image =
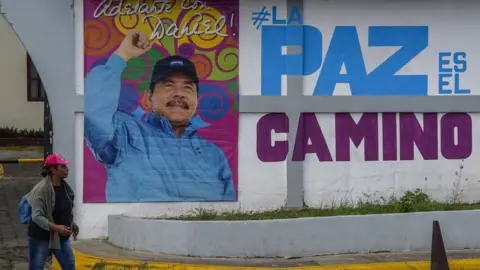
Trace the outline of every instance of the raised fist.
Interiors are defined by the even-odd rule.
[[[150,50],[153,44],[153,41],[150,41],[145,33],[141,31],[135,30],[130,30],[126,35],[121,43],[119,47],[115,52],[117,54],[121,57],[126,61],[130,60],[132,58],[138,57],[142,55],[149,50]]]

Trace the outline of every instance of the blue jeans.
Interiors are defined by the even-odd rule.
[[[29,238],[29,256],[30,260],[29,265],[29,270],[43,270],[46,259],[50,252],[54,255],[61,266],[63,270],[75,270],[75,258],[69,240],[61,241],[61,249],[49,249],[49,241],[37,240]]]

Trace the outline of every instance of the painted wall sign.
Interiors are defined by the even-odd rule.
[[[475,52],[475,46],[480,45],[478,41],[466,45],[462,42],[444,42],[439,36],[449,36],[454,40],[471,39],[472,32],[460,31],[453,27],[444,28],[442,23],[431,23],[428,16],[410,14],[407,25],[404,13],[388,18],[379,14],[367,20],[353,20],[350,9],[336,9],[329,3],[306,1],[303,15],[295,6],[279,15],[280,6],[264,6],[253,12],[251,18],[254,29],[261,31],[261,96],[281,96],[281,83],[283,75],[299,75],[312,77],[304,94],[318,96],[350,95],[355,96],[416,96],[439,95],[463,95],[474,94],[471,89],[475,78],[468,64],[471,61],[478,62],[480,57]],[[299,47],[299,53],[287,54],[281,49],[287,46]]]
[[[322,130],[314,113],[305,113],[300,116],[298,130],[289,131],[288,118],[285,114],[267,114],[258,121],[257,128],[257,155],[262,162],[274,162],[285,161],[287,155],[289,142],[294,144],[292,161],[304,161],[307,154],[315,154],[320,162],[341,162],[350,161],[351,143],[358,149],[363,142],[364,161],[386,161],[385,166],[388,166],[388,161],[409,160],[437,160],[441,157],[448,160],[457,160],[466,159],[471,156],[473,147],[472,120],[470,115],[465,113],[449,113],[440,116],[436,113],[428,113],[418,116],[412,113],[381,113],[364,113],[358,121],[354,120],[351,114],[345,113],[336,113],[334,117],[334,134],[325,134]],[[272,140],[272,133],[287,133],[296,131],[295,142]],[[335,142],[333,149],[330,149],[326,142],[325,136],[333,137]],[[419,151],[420,155],[415,158],[415,148]]]

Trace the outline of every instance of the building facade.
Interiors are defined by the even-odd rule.
[[[14,127],[20,129],[43,129],[43,116],[45,92],[41,83],[40,77],[24,46],[13,29],[4,18],[0,18],[0,40],[1,40],[0,53],[0,127]]]
[[[459,194],[462,200],[471,202],[480,200],[478,183],[480,150],[475,141],[480,119],[478,76],[480,56],[477,52],[480,44],[476,31],[478,3],[470,1],[448,1],[422,2],[349,0],[329,1],[250,1],[201,1],[219,7],[208,11],[223,10],[200,18],[218,18],[217,26],[227,24],[228,31],[216,29],[220,41],[206,35],[207,43],[200,37],[188,37],[168,46],[156,44],[156,51],[133,63],[123,78],[119,105],[139,119],[149,111],[144,97],[150,62],[168,54],[192,54],[203,83],[211,81],[209,91],[200,93],[200,105],[205,107],[198,116],[218,132],[211,133],[228,136],[217,140],[228,157],[238,196],[236,201],[184,201],[168,202],[149,198],[149,202],[116,201],[122,204],[106,202],[105,187],[111,179],[85,143],[85,110],[93,108],[95,98],[86,99],[84,80],[89,71],[106,63],[114,49],[136,21],[117,12],[141,13],[138,18],[158,11],[159,7],[145,6],[132,11],[133,6],[112,8],[98,6],[113,1],[67,1],[60,3],[54,0],[21,2],[2,0],[2,11],[24,43],[43,76],[53,115],[55,149],[74,161],[70,180],[76,191],[76,217],[82,229],[81,238],[108,236],[107,216],[121,214],[128,216],[155,217],[185,214],[196,208],[243,211],[276,209],[284,207],[318,206],[369,199],[375,201],[419,188],[438,200],[446,200]],[[161,32],[139,23],[138,27],[156,39],[178,37],[178,31],[189,32],[188,27]],[[127,142],[141,152],[138,141],[129,137]],[[139,170],[138,181],[152,181]],[[116,58],[110,62],[122,67],[120,59]],[[181,18],[166,14],[170,21]]]

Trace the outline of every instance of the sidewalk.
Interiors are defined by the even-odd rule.
[[[351,254],[320,256],[297,258],[280,258],[276,259],[266,258],[237,259],[219,258],[198,258],[153,254],[148,252],[128,251],[114,246],[103,240],[81,240],[72,242],[76,258],[77,270],[88,269],[182,269],[194,270],[241,269],[247,270],[286,269],[299,269],[312,270],[317,269],[328,270],[357,270],[382,269],[386,270],[415,269],[430,269],[430,252],[389,253],[365,254]],[[480,250],[447,251],[451,270],[456,269],[480,269]],[[55,269],[60,269],[57,264]]]

